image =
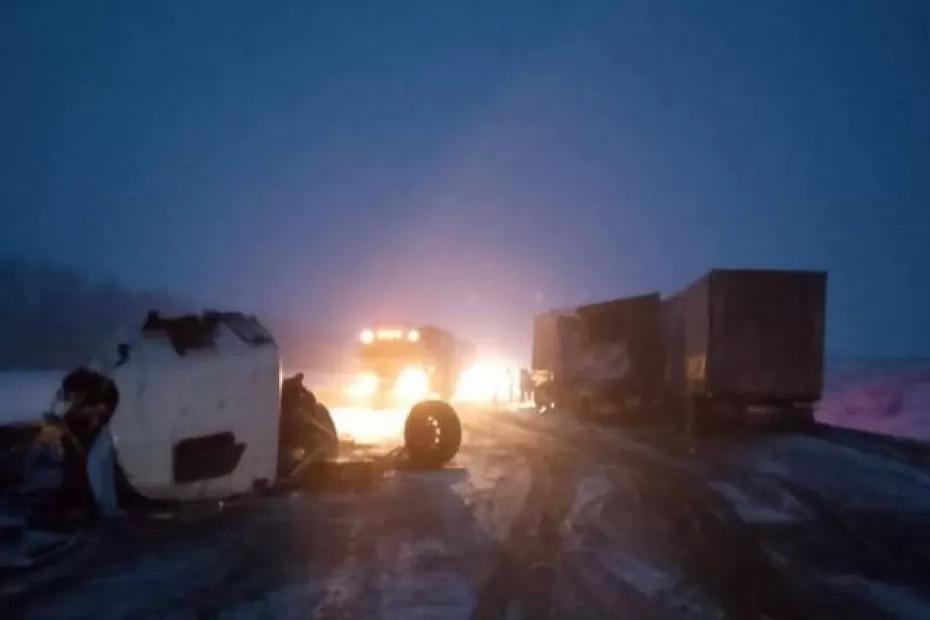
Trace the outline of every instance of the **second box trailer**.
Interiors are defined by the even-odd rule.
[[[755,413],[775,414],[786,420],[811,420],[813,403],[820,399],[823,378],[826,286],[827,278],[825,272],[715,269],[679,293],[665,300],[662,309],[663,338],[665,350],[665,382],[668,395],[686,410],[690,425],[697,431],[730,419],[743,419]]]

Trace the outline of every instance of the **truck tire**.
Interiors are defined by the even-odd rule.
[[[424,401],[414,406],[408,414],[405,424],[404,433],[405,445],[410,465],[416,468],[440,468],[455,456],[461,444],[462,434],[461,423],[454,409],[447,403],[440,401]]]

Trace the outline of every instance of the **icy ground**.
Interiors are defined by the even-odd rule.
[[[838,618],[930,618],[930,456],[910,446],[839,430],[806,437],[771,433],[695,441],[669,433],[596,426],[558,415],[462,408],[464,447],[446,470],[435,472],[391,471],[371,487],[342,487],[228,505],[220,512],[184,514],[165,522],[124,519],[92,527],[65,556],[31,571],[0,573],[0,617],[303,618]],[[345,456],[366,455],[397,445],[403,415],[334,408],[339,431],[356,439]]]
[[[97,525],[64,558],[30,571],[0,576],[0,616],[73,617],[515,618],[668,618],[927,617],[930,612],[930,475],[924,465],[898,460],[881,444],[850,447],[834,437],[771,435],[692,441],[676,435],[591,426],[559,416],[540,417],[529,411],[462,410],[466,431],[463,449],[447,469],[437,472],[392,471],[377,485],[266,498],[227,506],[220,512],[184,514],[166,522],[125,519]]]

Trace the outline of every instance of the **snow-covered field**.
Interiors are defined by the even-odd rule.
[[[817,412],[817,420],[833,425],[923,440],[930,440],[930,359],[916,360],[869,359],[839,359],[828,362],[824,395]]]

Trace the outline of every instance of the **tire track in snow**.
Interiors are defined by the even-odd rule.
[[[467,417],[469,432],[480,436],[493,437],[495,441],[510,444],[530,467],[531,473],[530,487],[519,512],[515,517],[507,534],[499,543],[489,572],[478,591],[477,601],[471,617],[480,620],[520,618],[537,618],[541,620],[552,617],[555,565],[561,555],[562,524],[571,507],[573,487],[570,480],[572,474],[569,463],[552,452],[540,450],[539,437],[531,433],[510,432],[502,435],[493,427],[494,418],[483,413]]]
[[[868,617],[872,611],[855,606],[851,598],[842,593],[815,594],[791,577],[777,551],[772,549],[773,534],[778,528],[760,527],[744,519],[721,493],[708,483],[716,477],[718,464],[691,449],[691,442],[674,436],[651,438],[647,445],[640,444],[614,430],[584,425],[569,420],[565,425],[535,424],[535,418],[502,414],[493,419],[494,434],[499,437],[533,444],[538,448],[574,446],[576,463],[622,463],[625,468],[636,473],[637,493],[643,503],[633,530],[653,545],[652,554],[678,564],[688,582],[675,587],[686,592],[683,600],[680,594],[665,600],[651,600],[645,609],[665,609],[661,616],[689,616],[697,613],[702,617],[713,617],[715,607],[729,617],[803,617],[806,605],[810,604],[823,609],[847,609],[850,617]],[[591,537],[601,536],[609,543],[617,544],[617,533],[609,527],[598,532],[601,524],[589,524]],[[710,604],[699,610],[689,603],[695,596],[695,586],[705,593],[696,599],[710,597]],[[580,564],[590,578],[577,581],[590,585],[593,559]],[[627,597],[626,607],[645,615],[634,597]],[[611,582],[616,586],[628,586],[630,581],[621,574]],[[736,484],[747,484],[737,473]],[[613,569],[608,560],[607,573]]]

